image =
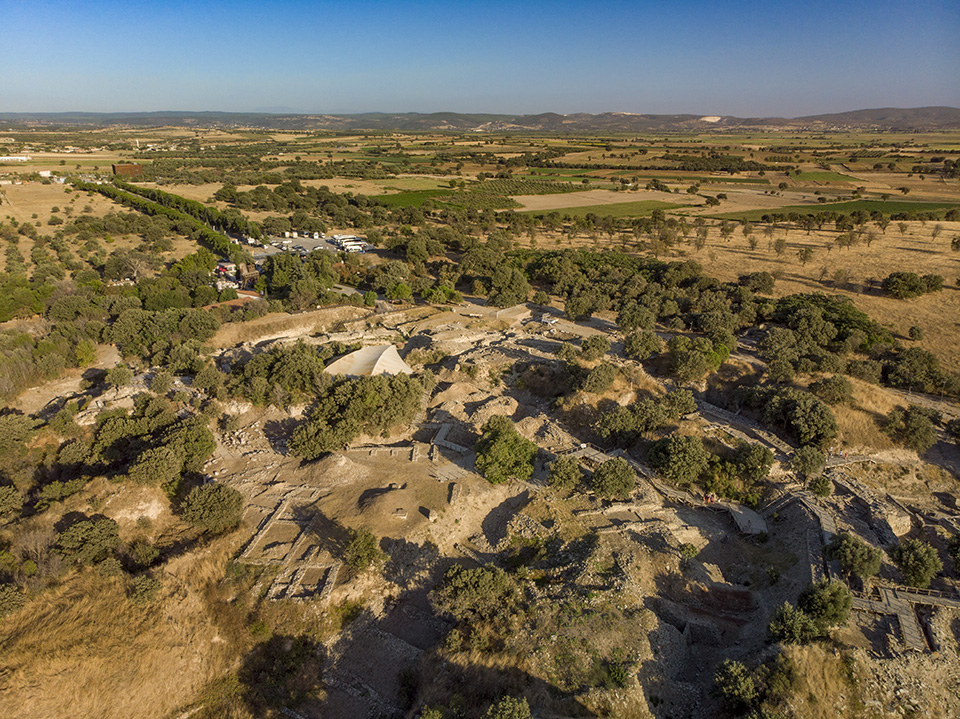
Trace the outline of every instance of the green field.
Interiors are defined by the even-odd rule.
[[[837,182],[852,183],[861,182],[857,178],[830,171],[803,171],[798,175],[792,175],[795,179],[805,182]]]
[[[954,203],[942,203],[918,202],[862,200],[836,203],[814,204],[755,210],[714,215],[718,219],[758,221],[765,215],[797,213],[803,215],[824,212],[850,213],[859,210],[864,210],[868,212],[878,211],[887,215],[899,213],[922,212],[944,213],[952,209],[960,209],[960,204]]]
[[[638,217],[650,215],[655,209],[669,210],[686,206],[680,204],[670,203],[653,200],[639,201],[585,206],[579,207],[559,208],[555,210],[525,210],[523,214],[547,215],[553,212],[574,217],[582,217],[588,214],[594,214],[601,217]]]
[[[418,190],[375,196],[375,198],[385,205],[392,207],[421,207],[426,201],[454,194],[454,190],[432,189]]]

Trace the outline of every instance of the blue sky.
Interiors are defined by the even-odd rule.
[[[753,2],[674,0],[619,2],[496,2],[446,2],[227,0],[124,0],[0,0],[4,31],[0,51],[0,112],[189,110],[330,112],[492,112],[496,113],[581,112],[695,113],[749,116],[792,116],[875,107],[960,106],[960,0],[851,2],[822,0]]]

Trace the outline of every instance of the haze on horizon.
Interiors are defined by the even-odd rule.
[[[477,112],[522,114],[620,111],[653,114],[690,113],[790,117],[867,108],[960,105],[960,4],[956,0],[847,2],[806,1],[721,3],[696,0],[671,2],[463,2],[351,2],[189,0],[80,3],[0,0],[7,33],[0,50],[0,112],[209,110],[243,112]]]

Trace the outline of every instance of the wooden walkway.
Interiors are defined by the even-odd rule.
[[[916,614],[916,605],[926,605],[960,609],[960,599],[939,592],[896,586],[882,585],[876,588],[880,599],[868,596],[854,596],[852,608],[858,611],[871,612],[876,614],[896,616],[905,646],[909,649],[922,652],[929,650],[929,646]]]

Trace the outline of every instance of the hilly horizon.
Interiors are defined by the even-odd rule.
[[[272,129],[371,131],[535,132],[572,133],[595,132],[664,132],[745,129],[767,130],[786,129],[820,130],[867,129],[877,131],[918,131],[960,128],[960,108],[941,106],[910,108],[878,108],[786,118],[699,114],[650,114],[618,112],[560,114],[551,112],[531,114],[461,113],[454,112],[408,113],[371,112],[363,113],[292,113],[193,111],[0,113],[0,121],[19,125],[101,127],[121,125],[149,127],[189,124],[230,127],[258,127]]]

